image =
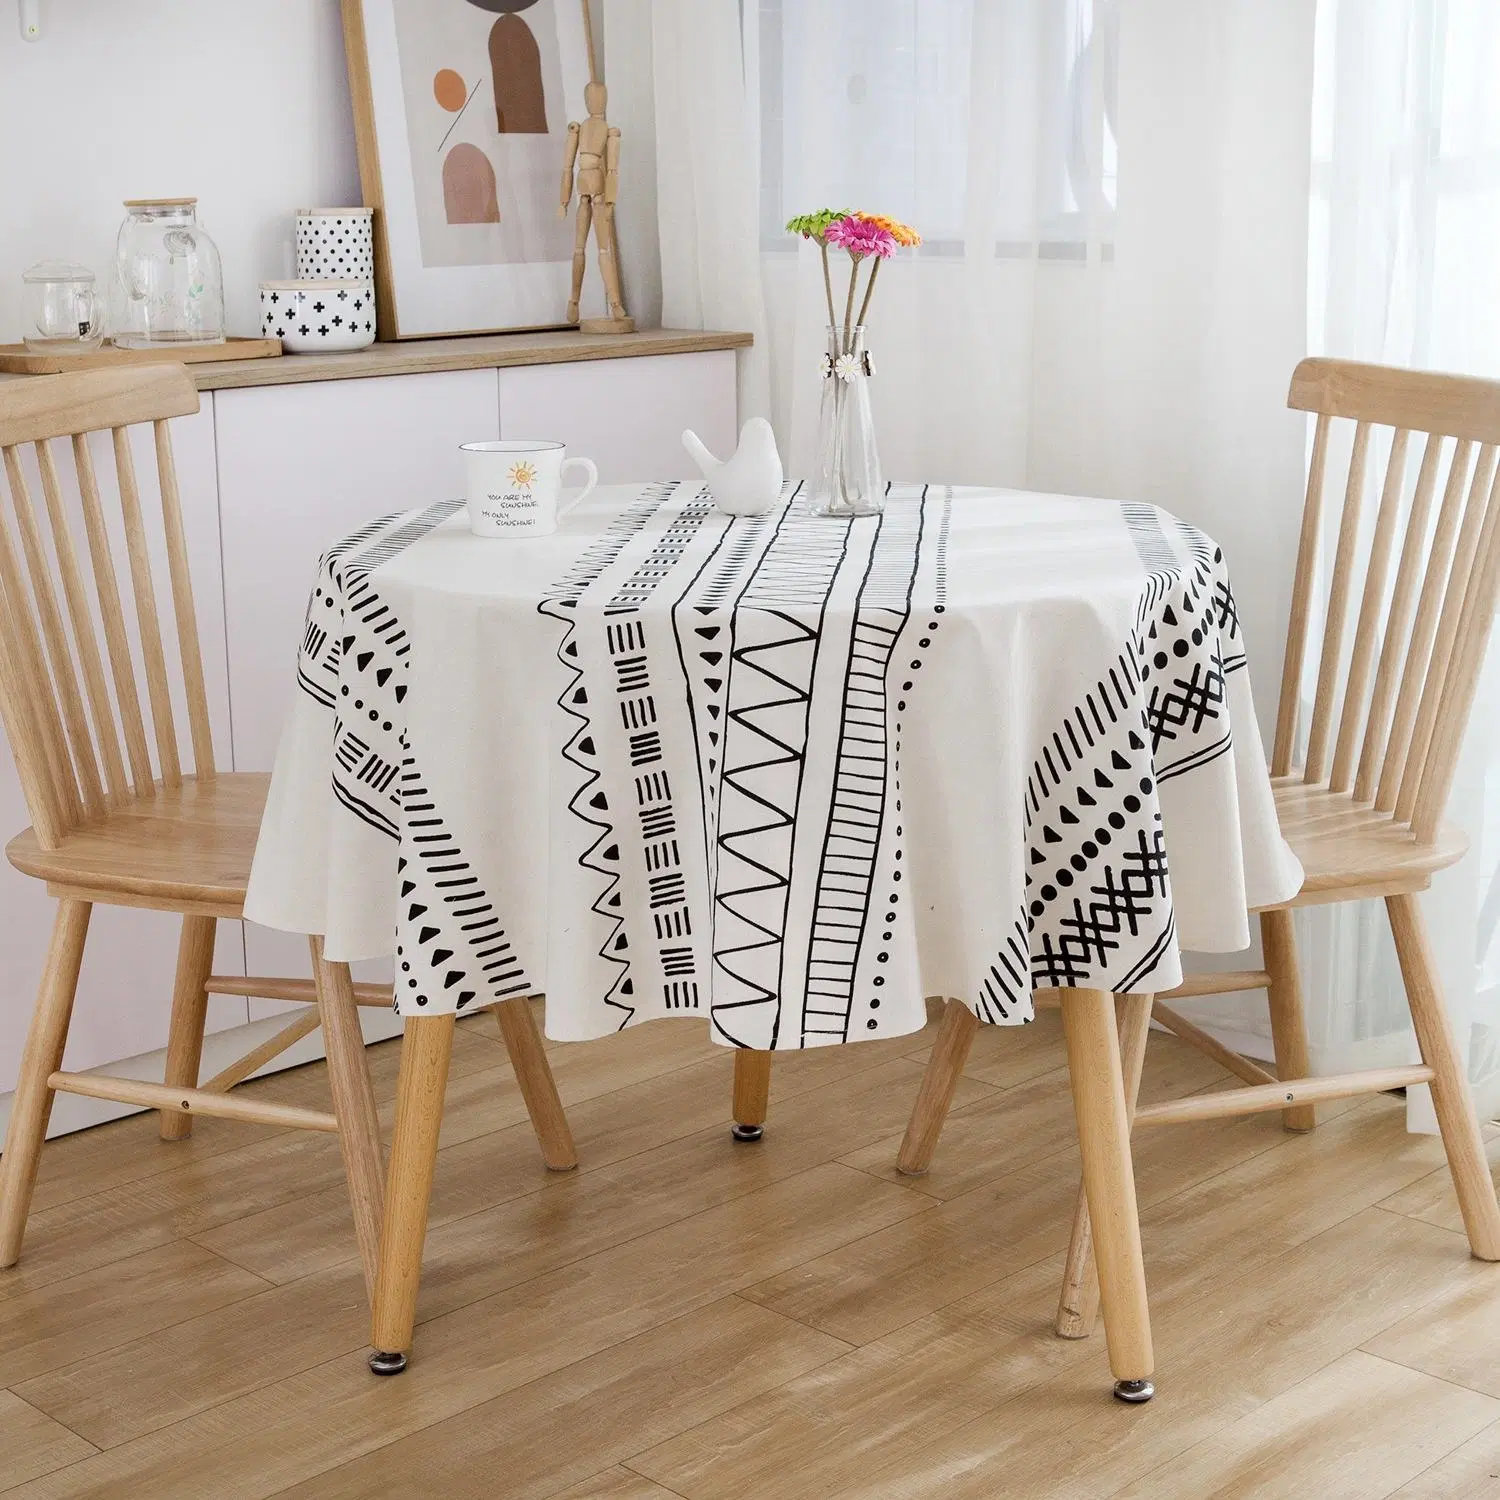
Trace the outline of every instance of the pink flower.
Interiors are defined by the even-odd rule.
[[[843,247],[857,261],[867,256],[890,257],[897,247],[897,240],[890,230],[860,214],[850,214],[829,224],[824,232],[827,243]]]

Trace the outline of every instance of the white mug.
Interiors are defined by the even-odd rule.
[[[559,519],[588,495],[599,481],[596,466],[589,458],[569,458],[562,442],[534,440],[504,440],[463,444],[462,451],[467,455],[469,520],[473,534],[485,537],[517,537],[547,535],[556,530]],[[559,505],[562,474],[574,465],[587,473],[587,482],[578,493]]]

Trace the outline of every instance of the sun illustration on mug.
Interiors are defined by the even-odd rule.
[[[535,465],[528,461],[522,460],[512,465],[509,471],[508,476],[511,482],[518,487],[529,489],[534,483],[538,475],[538,471]]]

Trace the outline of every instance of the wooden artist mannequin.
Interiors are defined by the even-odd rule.
[[[587,243],[591,225],[597,246],[600,273],[605,287],[609,317],[581,320],[580,330],[587,333],[625,333],[634,331],[634,321],[626,313],[619,275],[615,222],[621,137],[619,129],[609,125],[605,116],[607,95],[595,62],[588,0],[582,0],[589,48],[591,82],[584,88],[588,118],[568,125],[567,154],[562,177],[559,217],[565,217],[576,185],[578,200],[571,292],[566,321],[579,322],[579,305],[585,272]]]

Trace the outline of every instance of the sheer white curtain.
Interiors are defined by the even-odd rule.
[[[719,0],[651,0],[664,306],[675,316],[724,325],[749,298],[765,311],[769,409],[791,474],[806,473],[815,429],[824,298],[815,251],[782,232],[788,216],[823,206],[857,206],[910,220],[928,242],[883,270],[872,315],[875,426],[888,478],[983,482],[1157,502],[1201,525],[1223,544],[1233,569],[1265,731],[1270,732],[1304,482],[1305,422],[1284,409],[1289,373],[1307,348],[1310,152],[1316,0]],[[1265,1016],[1261,998],[1243,1012],[1227,1001],[1208,1011],[1253,1047]],[[745,138],[741,109],[759,156],[730,160],[719,147]],[[709,30],[715,57],[701,69],[687,45]],[[732,32],[742,39],[743,90],[726,60]],[[733,200],[733,225],[701,202]],[[721,176],[704,187],[707,160]]]
[[[760,232],[772,334],[774,416],[787,444],[792,472],[808,471],[816,420],[825,300],[816,250],[782,230],[789,215],[824,206],[864,207],[915,223],[926,240],[921,252],[884,269],[869,337],[879,373],[871,391],[887,477],[1025,482],[1031,438],[1032,352],[1040,258],[1048,255],[1082,294],[1090,296],[1112,245],[1114,45],[1108,21],[1093,31],[1092,5],[990,5],[950,0],[746,0],[747,49],[760,117],[761,167]]]
[[[1500,93],[1500,6],[1493,0],[1321,0],[1316,30],[1309,277],[1309,343],[1316,352],[1500,377]],[[1456,1029],[1469,1051],[1470,1074],[1482,1113],[1500,1113],[1500,946],[1495,940],[1500,903],[1500,694],[1491,659],[1449,809],[1474,841],[1470,856],[1439,879],[1425,904]],[[1307,914],[1300,927],[1315,1065],[1326,1071],[1415,1056],[1394,955],[1379,904],[1327,914]],[[1430,1102],[1413,1091],[1412,1124],[1431,1129]]]
[[[915,222],[928,242],[883,271],[871,318],[876,429],[887,477],[996,483],[1158,501],[1201,524],[1223,542],[1234,565],[1264,706],[1274,693],[1301,489],[1302,426],[1283,409],[1288,376],[1304,345],[1313,0],[776,0],[650,0],[664,320],[755,326],[764,308],[771,414],[791,473],[807,472],[815,423],[824,298],[814,251],[781,231],[788,216],[820,206],[861,206]],[[743,89],[730,57],[738,38]],[[752,383],[745,414],[763,398]],[[739,154],[747,133],[759,153]]]
[[[757,343],[739,358],[740,402],[743,416],[764,414],[769,400],[765,307],[759,272],[754,115],[748,103],[738,0],[653,0],[650,18],[657,168],[657,196],[661,265],[663,326],[750,330]]]

